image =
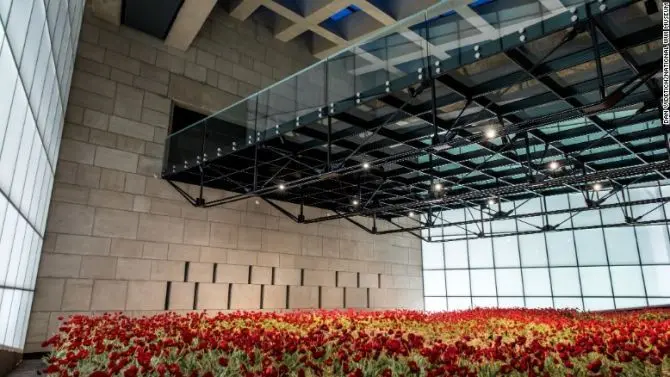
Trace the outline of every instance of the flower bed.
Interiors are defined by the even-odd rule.
[[[46,372],[54,376],[199,376],[203,377],[224,376],[440,376],[447,375],[470,376],[520,375],[541,376],[592,376],[597,375],[670,376],[670,310],[652,310],[599,314],[580,313],[573,311],[511,309],[507,310],[476,309],[470,311],[432,314],[410,311],[361,312],[311,312],[271,313],[245,312],[211,315],[202,313],[185,315],[167,313],[151,317],[131,318],[118,314],[93,317],[73,316],[60,327],[60,332],[43,345],[52,347]]]

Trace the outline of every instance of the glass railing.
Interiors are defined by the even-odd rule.
[[[500,58],[499,52],[529,43],[553,32],[567,29],[573,24],[612,9],[630,4],[630,0],[586,1],[580,0],[522,0],[511,2],[500,0],[478,0],[469,4],[459,1],[442,1],[391,26],[382,29],[357,44],[300,71],[186,128],[167,137],[163,172],[164,176],[179,172],[286,133],[301,125],[320,123],[327,125],[329,116],[349,111],[389,92],[400,93],[408,87],[426,79],[427,75],[438,76],[450,71],[459,77],[487,79],[486,72],[469,73],[455,70],[474,62]]]

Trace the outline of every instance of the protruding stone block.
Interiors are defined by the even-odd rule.
[[[195,283],[175,282],[170,284],[170,289],[169,302],[168,309],[173,310],[186,310],[193,309],[193,305],[195,297]]]
[[[359,287],[364,288],[379,288],[379,275],[377,274],[365,273],[359,273]]]
[[[271,284],[272,278],[272,267],[266,267],[252,266],[251,273],[251,284],[265,284],[267,285]]]
[[[301,270],[297,269],[283,268],[275,268],[275,274],[274,285],[290,285],[297,286],[301,285]]]
[[[214,264],[210,263],[193,262],[189,262],[188,273],[188,282],[204,282],[209,283],[213,281],[213,268]]]
[[[367,295],[367,288],[344,288],[345,292],[345,304],[346,308],[368,308]]]
[[[249,276],[250,270],[249,266],[236,265],[222,264],[218,264],[216,274],[216,283],[230,283],[249,284]]]
[[[176,261],[157,261],[152,261],[151,272],[151,280],[158,281],[184,281],[185,262]]]
[[[351,272],[338,271],[337,274],[337,286],[340,287],[350,287],[354,288],[357,287],[357,279],[358,281],[357,273]]]
[[[200,283],[198,289],[196,309],[203,309],[224,310],[228,308],[228,300],[229,284],[211,283]]]
[[[344,308],[344,288],[326,287],[321,287],[321,294],[320,299],[321,303],[320,307],[326,309]]]
[[[261,289],[261,285],[243,284],[233,284],[231,292],[231,304],[230,309],[236,310],[238,309],[243,310],[260,309]]]
[[[314,286],[335,287],[335,271],[315,270],[305,269],[304,274],[303,285],[308,286]]]
[[[287,287],[278,285],[263,285],[263,309],[286,309],[286,299]]]
[[[289,286],[289,309],[298,309],[309,308],[314,309],[318,308],[319,302],[319,288],[315,286],[313,287],[293,286]]]

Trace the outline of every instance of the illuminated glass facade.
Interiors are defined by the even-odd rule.
[[[425,306],[427,310],[456,310],[474,307],[539,307],[574,308],[586,310],[602,310],[670,304],[670,246],[669,229],[666,224],[642,224],[667,220],[670,210],[670,204],[661,203],[599,209],[577,212],[525,217],[487,222],[475,221],[490,218],[474,208],[464,208],[445,211],[438,215],[437,224],[447,224],[471,220],[469,224],[434,228],[423,233],[433,239],[451,239],[446,243],[423,242],[423,255]],[[567,209],[578,210],[586,207],[585,197],[580,193],[571,193],[513,202],[491,203],[482,212],[510,211],[510,215],[529,214]],[[594,198],[609,196],[602,204],[630,202],[670,196],[670,186],[655,186],[624,189],[615,195],[606,189],[595,194]],[[640,225],[606,227],[609,225],[626,223],[626,217],[635,218]],[[547,225],[558,225],[556,231],[544,232],[539,229]],[[478,237],[483,234],[490,237]]]
[[[19,350],[23,348],[40,256],[63,124],[82,16],[84,0],[0,0],[0,346]]]

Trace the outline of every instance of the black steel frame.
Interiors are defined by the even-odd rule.
[[[254,131],[256,141],[245,147],[224,147],[215,159],[205,153],[206,128],[203,132],[203,149],[192,151],[197,158],[182,169],[169,168],[168,147],[162,176],[193,206],[210,207],[259,196],[297,223],[311,223],[345,218],[367,232],[378,234],[418,231],[436,226],[433,214],[444,209],[463,207],[482,209],[491,198],[497,201],[519,200],[567,192],[583,192],[588,209],[605,208],[601,201],[591,200],[591,184],[603,182],[615,193],[631,184],[667,179],[670,172],[668,130],[660,125],[633,132],[619,133],[624,127],[659,119],[659,90],[654,77],[661,69],[660,59],[637,65],[631,49],[660,41],[660,25],[654,25],[616,38],[603,20],[607,13],[627,7],[639,1],[611,0],[604,12],[597,1],[576,8],[574,15],[560,15],[525,29],[522,41],[517,34],[479,45],[477,57],[461,54],[458,59],[442,62],[427,58],[418,72],[310,112],[270,130]],[[473,86],[464,85],[453,73],[456,69],[493,55],[504,56],[518,68],[513,73]],[[597,77],[565,86],[556,81],[557,73],[586,63],[596,64]],[[496,103],[510,88],[524,82],[533,82],[545,89],[543,93],[504,103]],[[563,34],[562,40],[540,58],[531,58],[527,44],[557,33]],[[553,54],[580,35],[589,35],[592,46],[556,58]],[[545,127],[559,121],[584,118],[583,126],[548,133]],[[217,187],[238,193],[221,199],[204,200],[203,186]],[[382,103],[387,114],[366,120],[357,108],[362,105],[374,106]],[[605,74],[603,66],[606,57],[620,57],[627,68]],[[306,220],[302,208],[306,205],[329,209],[333,214]],[[495,123],[502,142],[490,141],[482,132],[481,123]],[[389,124],[408,119],[419,121],[421,125],[405,132],[390,129]],[[605,120],[598,116],[622,109],[636,109],[635,113],[623,119]],[[300,203],[300,214],[293,214],[269,199]],[[200,185],[200,195],[195,198],[175,183],[180,181]],[[529,117],[527,110],[556,105],[563,109]],[[408,216],[412,211],[418,226],[399,226],[393,219]],[[486,222],[516,217],[501,211],[488,211]],[[373,217],[373,225],[369,228],[353,220],[356,215]],[[376,225],[377,220],[388,221],[398,229],[379,231]],[[459,115],[449,120],[441,109],[447,106],[457,109]],[[584,135],[596,135],[595,139],[570,144],[565,141]],[[628,218],[621,226],[645,223],[643,219]],[[590,93],[599,93],[597,102],[579,99]],[[547,167],[548,161],[560,161],[561,168],[555,171]],[[308,142],[291,141],[287,133],[300,136]],[[348,125],[339,131],[332,131],[334,122]],[[475,150],[468,152],[453,152],[474,144]],[[435,192],[435,183],[445,185],[445,191]],[[400,153],[392,153],[389,148],[400,145]],[[607,206],[626,206],[636,203],[624,202]],[[428,91],[431,97],[426,100],[419,99]],[[656,202],[664,203],[670,198],[659,198]],[[536,231],[560,230],[547,227]],[[438,96],[438,89],[449,93]],[[658,137],[664,139],[640,143]]]

